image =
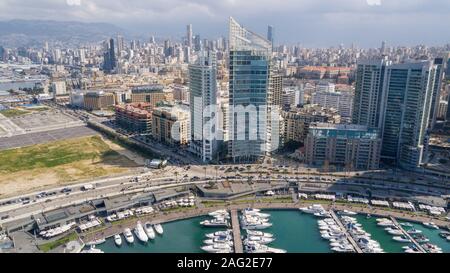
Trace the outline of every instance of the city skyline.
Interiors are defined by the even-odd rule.
[[[268,24],[274,27],[275,44],[293,44],[298,43],[308,47],[323,47],[343,44],[348,46],[353,43],[363,47],[378,47],[383,40],[387,40],[387,46],[426,44],[431,46],[445,44],[449,42],[445,35],[441,35],[450,25],[447,19],[450,14],[450,5],[447,1],[433,0],[431,5],[425,0],[409,1],[402,0],[388,1],[348,0],[336,2],[327,0],[317,1],[283,1],[282,5],[266,1],[199,1],[195,0],[183,1],[152,1],[148,3],[141,1],[105,1],[71,0],[11,1],[7,0],[0,3],[0,9],[4,11],[0,16],[0,20],[25,19],[40,19],[62,21],[100,22],[110,23],[140,35],[164,37],[182,37],[186,35],[185,25],[192,24],[193,34],[199,34],[203,37],[213,38],[225,35],[227,31],[225,26],[229,16],[237,18],[243,25],[260,33],[266,33]],[[414,31],[405,31],[406,28]]]

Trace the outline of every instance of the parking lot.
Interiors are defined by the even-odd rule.
[[[97,132],[85,126],[79,126],[77,127],[73,127],[66,129],[65,128],[42,132],[31,133],[27,134],[18,135],[11,137],[2,138],[0,142],[0,150],[2,150],[33,145],[55,141],[86,136],[95,135],[97,134]]]
[[[81,122],[77,118],[66,115],[56,110],[51,110],[47,111],[36,112],[20,116],[10,118],[11,121],[19,127],[27,131],[32,131],[38,128],[46,128],[58,126],[66,126],[72,124],[78,124]]]

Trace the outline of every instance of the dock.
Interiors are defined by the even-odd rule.
[[[243,247],[240,230],[240,225],[238,217],[238,213],[236,209],[231,209],[231,220],[233,236],[235,253],[243,253]]]
[[[353,246],[357,253],[363,253],[363,251],[361,249],[350,234],[349,234],[347,229],[344,227],[342,223],[333,210],[331,210],[329,211],[332,217],[342,230],[345,233],[346,237],[351,244]]]
[[[425,249],[407,232],[403,229],[402,225],[400,225],[394,217],[390,216],[391,221],[395,224],[394,225],[400,229],[404,235],[408,237],[411,241],[422,253],[426,253]]]

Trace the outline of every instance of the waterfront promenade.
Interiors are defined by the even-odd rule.
[[[234,245],[235,253],[243,253],[243,248],[240,230],[240,226],[238,217],[238,213],[237,209],[232,209],[231,212],[231,222],[232,226],[233,234]]]

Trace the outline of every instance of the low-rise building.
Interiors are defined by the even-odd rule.
[[[171,144],[177,144],[184,145],[188,144],[190,133],[190,108],[184,105],[162,105],[164,106],[159,106],[153,109],[152,116],[152,137],[157,140],[164,143]],[[177,127],[172,127],[175,125]]]
[[[100,110],[104,109],[108,107],[116,105],[115,104],[115,99],[113,94],[111,93],[107,93],[103,91],[88,91],[84,96],[84,108],[89,111]]]
[[[132,88],[131,97],[131,103],[150,103],[154,107],[159,103],[165,101],[169,101],[169,102],[173,101],[173,93],[164,89],[164,86],[159,84],[153,84],[149,85],[139,86]]]
[[[319,122],[340,123],[340,117],[336,110],[323,108],[317,105],[306,105],[301,108],[294,108],[289,111],[282,111],[283,137],[283,142],[286,143],[293,141],[294,142],[304,143],[308,132],[309,125],[314,122]]]
[[[148,103],[134,103],[130,104],[118,105],[115,107],[116,125],[130,132],[141,134],[151,134],[152,132],[151,128],[152,120],[152,116],[150,110],[152,106]]]
[[[333,166],[338,169],[351,170],[366,170],[377,169],[379,166],[381,147],[381,140],[378,129],[368,127],[361,125],[350,125],[322,123],[315,123],[310,125],[305,145],[305,159],[306,163],[315,166],[322,166],[326,168]]]

